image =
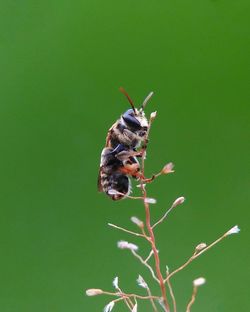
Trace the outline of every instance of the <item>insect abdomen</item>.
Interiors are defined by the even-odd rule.
[[[129,178],[125,175],[121,173],[115,173],[111,174],[101,173],[101,183],[103,191],[104,192],[114,200],[118,200],[123,198],[130,193],[130,182]],[[115,191],[119,193],[117,194],[112,194],[112,192],[109,194],[110,189]]]

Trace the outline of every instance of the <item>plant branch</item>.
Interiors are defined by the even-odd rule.
[[[147,267],[150,271],[153,278],[154,279],[158,282],[156,283],[160,283],[158,278],[157,278],[153,269],[140,255],[136,253],[136,251],[131,249],[131,253],[138,259],[139,259],[141,263]]]
[[[164,219],[166,219],[168,215],[173,209],[175,207],[172,203],[172,205],[160,219],[153,225],[152,224],[152,229],[153,229],[158,225],[164,221]]]
[[[165,282],[171,278],[174,275],[185,268],[185,267],[202,254],[215,245],[221,241],[229,235],[227,231],[225,234],[224,234],[216,240],[206,247],[199,251],[196,250],[192,256],[181,266],[169,274],[164,281]]]
[[[135,232],[128,230],[124,228],[123,228],[111,223],[108,223],[109,226],[120,230],[131,234],[137,236],[146,238],[145,237],[145,235]]]
[[[107,295],[119,297],[133,298],[137,298],[142,300],[155,299],[159,300],[162,297],[156,296],[152,296],[154,295],[148,296],[143,296],[135,294],[129,294],[122,292],[124,293],[117,292],[113,292],[103,291],[103,293],[101,294]]]
[[[193,304],[196,298],[197,293],[198,289],[197,285],[196,287],[195,285],[193,288],[192,296],[190,301],[187,306],[186,311],[186,312],[190,312],[191,307]]]
[[[173,305],[174,311],[175,312],[177,312],[177,309],[176,302],[172,286],[169,279],[168,278],[167,283],[169,290]],[[169,273],[167,268],[167,270],[167,276]]]
[[[149,235],[150,239],[149,241],[152,247],[153,255],[154,253],[156,275],[159,281],[160,286],[163,300],[163,303],[167,311],[169,311],[169,306],[168,301],[166,295],[166,288],[164,282],[164,281],[160,268],[160,261],[157,249],[156,247],[155,238],[152,226],[151,227],[150,208],[148,202],[146,201],[147,195],[146,189],[144,184],[143,183],[143,179],[141,179],[141,188],[144,200],[144,206],[146,217],[146,225]],[[142,176],[144,177],[145,172],[144,171],[145,164],[146,142],[148,142],[148,137],[151,126],[153,119],[154,118],[150,118],[150,120],[146,139],[144,148],[142,151],[142,155],[141,168]]]

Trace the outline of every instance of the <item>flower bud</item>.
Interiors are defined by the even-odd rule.
[[[206,282],[205,278],[201,277],[196,279],[193,281],[193,286],[198,287],[206,283]]]
[[[150,120],[152,121],[156,118],[157,114],[156,110],[154,113],[153,111],[150,115]]]
[[[103,294],[103,290],[99,289],[87,289],[86,291],[86,295],[89,296],[94,296]]]
[[[152,198],[145,198],[144,201],[145,203],[152,204],[156,204],[157,200],[156,202],[156,199]]]
[[[195,249],[196,252],[198,252],[202,250],[207,247],[207,244],[205,243],[201,243],[197,245]]]
[[[174,169],[174,165],[171,161],[170,163],[166,164],[161,171],[162,174],[167,174],[172,173],[174,172],[173,167]]]
[[[138,246],[132,243],[129,243],[125,241],[119,241],[117,244],[118,248],[123,249],[128,249],[132,251],[132,250],[134,251],[138,250]]]
[[[131,221],[135,224],[140,228],[143,228],[144,226],[144,225],[143,221],[142,221],[136,217],[134,215],[132,218],[131,216]]]
[[[184,197],[181,197],[177,198],[174,202],[172,206],[174,208],[177,206],[182,204],[185,200],[185,198]]]

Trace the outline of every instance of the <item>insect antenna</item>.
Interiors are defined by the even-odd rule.
[[[134,112],[135,114],[136,112],[135,107],[132,100],[128,94],[125,90],[125,89],[121,87],[119,88],[120,92],[121,92],[126,96]]]
[[[143,102],[141,107],[140,110],[143,111],[147,103],[153,95],[153,92],[150,92],[148,96],[147,96]]]

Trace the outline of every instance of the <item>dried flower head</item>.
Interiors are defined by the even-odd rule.
[[[94,296],[103,294],[103,290],[99,289],[87,289],[86,291],[86,295],[89,296]]]
[[[118,248],[123,249],[128,249],[132,251],[133,249],[133,251],[137,251],[138,250],[138,246],[132,243],[129,243],[125,241],[119,241],[117,244]]]
[[[236,225],[232,228],[225,234],[226,236],[239,233],[240,231],[240,227],[239,229],[238,225]]]
[[[140,228],[143,228],[144,226],[144,225],[143,221],[142,221],[136,217],[134,215],[132,218],[131,216],[131,221],[135,224]]]
[[[206,282],[205,278],[201,277],[199,278],[198,278],[193,281],[193,285],[196,287],[198,287],[206,283]]]
[[[162,174],[167,174],[172,173],[174,172],[173,167],[174,169],[174,165],[171,161],[170,163],[167,163],[163,168],[161,171]]]

